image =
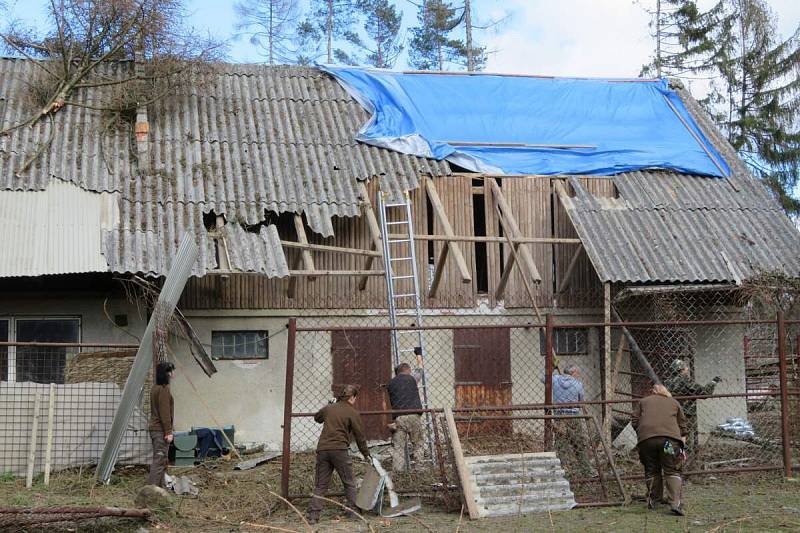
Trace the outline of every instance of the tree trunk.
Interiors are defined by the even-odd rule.
[[[332,46],[333,18],[333,8],[334,10],[333,0],[328,0],[327,3],[328,6],[327,17],[326,31],[327,35],[327,63],[333,63]]]
[[[269,64],[272,65],[273,63],[273,46],[274,26],[274,22],[273,11],[274,5],[271,0],[269,3],[269,22],[268,41],[268,45],[269,49],[268,52],[268,56]]]
[[[472,25],[471,20],[471,5],[470,0],[464,0],[465,20],[466,39],[467,57],[467,69],[470,73],[475,70],[473,51]]]
[[[661,67],[662,60],[661,55],[661,0],[657,0],[656,7],[656,59],[655,63],[656,65],[657,77],[660,78],[662,74]]]

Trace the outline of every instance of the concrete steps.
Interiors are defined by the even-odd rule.
[[[464,457],[469,471],[473,494],[480,510],[481,516],[496,516],[569,509],[575,506],[574,496],[565,477],[559,460],[553,452],[540,453]]]

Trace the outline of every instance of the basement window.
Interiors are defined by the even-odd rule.
[[[588,329],[584,328],[554,328],[553,333],[553,346],[555,355],[559,356],[580,355],[588,355]],[[546,352],[546,337],[543,329],[540,335],[540,352],[543,356]]]
[[[249,330],[243,331],[212,331],[212,359],[268,359],[268,332],[260,330]]]

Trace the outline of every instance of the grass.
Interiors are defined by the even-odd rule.
[[[590,531],[675,532],[692,531],[714,533],[746,531],[800,531],[800,483],[786,481],[777,475],[742,474],[697,479],[686,486],[685,495],[689,513],[685,518],[668,515],[666,507],[648,512],[641,501],[625,507],[592,508],[547,514],[536,514],[470,521],[465,517],[460,520],[459,514],[440,511],[428,501],[424,504],[423,511],[412,516],[388,520],[369,515],[370,525],[376,532],[422,532],[426,531],[497,532],[549,531],[586,533]],[[233,471],[229,463],[217,462],[205,467],[180,471],[172,469],[172,473],[187,474],[198,483],[201,492],[198,498],[176,498],[174,511],[157,516],[150,528],[165,531],[269,531],[245,523],[305,532],[305,527],[297,515],[269,493],[277,489],[280,464],[269,463],[245,472]],[[95,505],[131,507],[136,493],[143,483],[146,472],[141,468],[124,468],[116,472],[108,486],[94,485],[94,469],[55,473],[48,488],[38,479],[31,490],[24,489],[24,480],[0,476],[0,505],[30,507],[60,505]],[[367,531],[367,526],[361,521],[335,519],[335,506],[328,504],[317,530],[328,532]],[[106,520],[81,524],[77,531],[106,531],[133,532],[144,523],[140,521]],[[632,485],[633,495],[641,494],[644,487]],[[295,502],[302,511],[308,501]]]

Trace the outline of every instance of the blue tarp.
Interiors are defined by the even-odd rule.
[[[677,172],[722,177],[730,174],[729,167],[702,133],[676,93],[668,88],[667,80],[641,81],[542,78],[494,75],[453,75],[406,73],[325,65],[320,67],[335,77],[373,116],[356,135],[359,141],[408,154],[450,161],[469,170],[510,174],[573,175],[608,175],[648,168],[672,169]]]

